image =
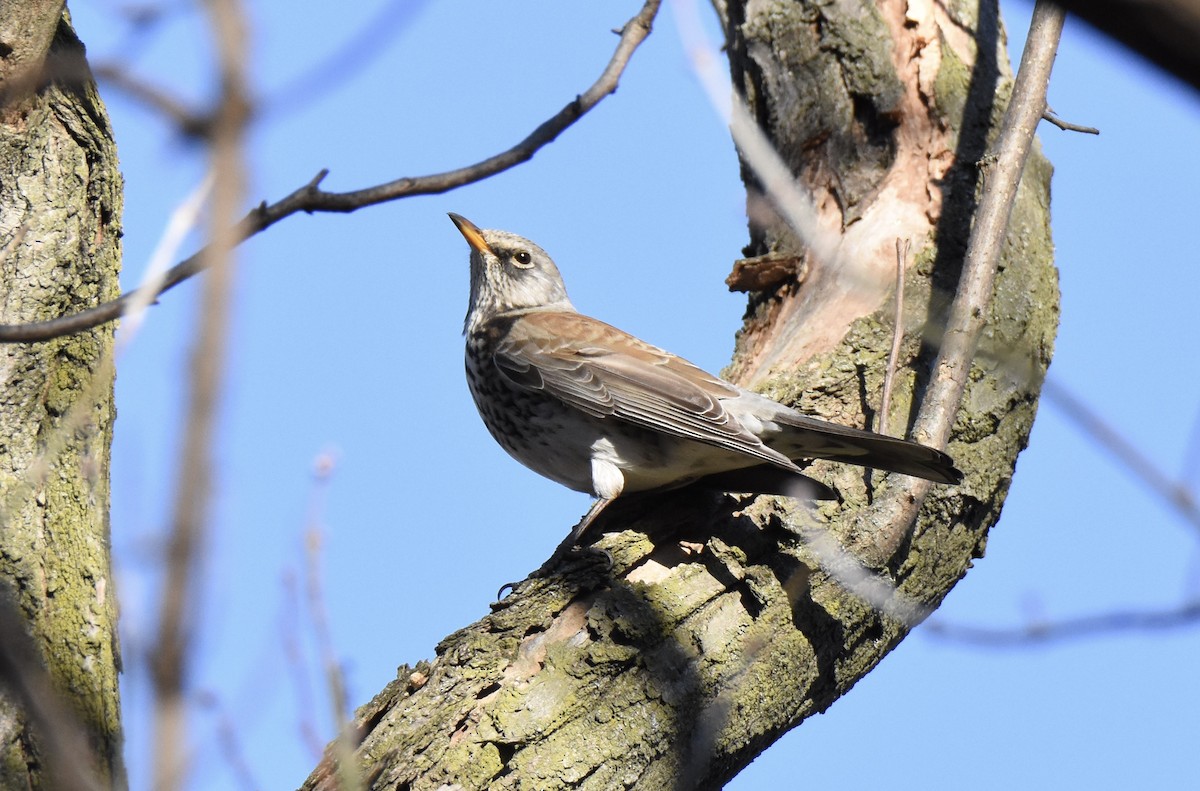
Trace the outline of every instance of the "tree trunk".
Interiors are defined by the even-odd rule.
[[[112,353],[113,325],[43,343],[0,346],[0,606],[4,624],[0,688],[0,788],[76,787],[79,782],[106,788],[124,786],[118,688],[119,657],[109,551],[109,451],[114,414]],[[66,315],[118,296],[122,186],[111,128],[62,2],[29,1],[0,4],[0,280],[0,323],[17,324]],[[39,695],[42,680],[52,692]]]
[[[833,703],[879,662],[944,596],[983,552],[988,530],[998,518],[1018,454],[1027,441],[1057,327],[1058,295],[1049,229],[1049,164],[1034,150],[1009,226],[989,321],[949,448],[967,478],[959,487],[933,487],[913,525],[899,520],[912,480],[822,462],[809,468],[844,498],[810,513],[796,501],[681,492],[617,503],[596,524],[612,564],[577,556],[523,582],[486,617],[444,639],[433,661],[409,668],[357,713],[355,734],[332,747],[304,788],[328,789],[356,776],[369,788],[718,788],[785,732]],[[719,3],[735,84],[796,177],[814,195],[823,223],[839,235],[838,266],[813,258],[770,209],[747,170],[751,240],[734,281],[755,287],[729,376],[813,415],[862,427],[876,417],[893,328],[896,239],[910,239],[914,253],[905,274],[901,355],[889,422],[897,434],[912,424],[955,288],[983,171],[981,160],[1002,116],[1011,87],[996,3],[731,1]]]

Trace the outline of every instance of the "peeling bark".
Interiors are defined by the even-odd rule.
[[[90,755],[71,754],[72,768],[57,765],[50,744],[61,735],[32,726],[30,713],[16,703],[28,678],[6,673],[0,691],[0,788],[77,787],[63,777],[86,777],[106,788],[124,786],[118,689],[119,655],[109,553],[109,452],[113,419],[112,325],[42,344],[4,345],[0,352],[0,603],[21,613],[36,651],[33,671],[46,670],[68,713],[65,731],[81,722]],[[86,66],[83,46],[75,36],[61,2],[5,3],[0,19],[0,229],[0,322],[18,324],[71,313],[118,296],[122,186],[110,125]]]
[[[444,639],[434,660],[408,669],[357,713],[354,760],[368,788],[690,789],[719,787],[789,729],[831,705],[882,659],[982,556],[988,531],[999,516],[1019,451],[1026,445],[1057,325],[1058,295],[1049,229],[1049,166],[1037,151],[1030,159],[1010,225],[986,334],[949,448],[967,478],[959,487],[934,487],[914,526],[898,524],[879,504],[910,480],[827,463],[811,464],[813,474],[836,487],[844,500],[809,512],[795,501],[680,492],[614,503],[594,526],[613,562],[586,555],[564,561],[520,584],[490,615]],[[819,417],[862,427],[874,419],[892,334],[895,239],[910,238],[915,253],[906,274],[902,354],[889,425],[911,426],[957,278],[981,179],[981,162],[1003,112],[1011,86],[996,3],[739,1],[720,3],[735,84],[792,169],[817,199],[824,223],[842,236],[836,264],[812,258],[768,208],[749,172],[750,258],[794,262],[757,286],[728,376]],[[854,551],[858,563],[889,581],[915,619],[894,618],[847,589],[843,566],[856,565],[845,551],[828,553],[828,542]],[[333,749],[303,787],[336,788],[339,753]]]

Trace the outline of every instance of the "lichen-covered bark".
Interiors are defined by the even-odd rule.
[[[78,717],[94,755],[94,772],[102,787],[122,787],[116,618],[109,554],[109,450],[114,416],[111,357],[112,325],[46,343],[0,346],[0,594],[23,615],[51,679],[68,710]],[[117,296],[120,249],[121,182],[112,131],[61,2],[5,3],[0,20],[0,240],[0,323],[19,324],[69,314]],[[45,734],[38,733],[11,696],[0,694],[0,788],[55,788],[54,770],[45,752]],[[78,755],[72,759],[86,765],[90,756]]]
[[[935,487],[897,548],[879,538],[897,529],[886,503],[909,479],[820,462],[809,469],[836,487],[844,500],[810,512],[794,501],[714,495],[687,490],[614,504],[596,525],[612,562],[586,555],[558,563],[520,585],[485,618],[445,639],[433,661],[408,669],[358,713],[355,760],[369,788],[691,789],[719,787],[786,731],[835,702],[902,640],[915,622],[883,614],[906,609],[916,618],[938,603],[983,552],[988,530],[998,518],[1018,454],[1029,435],[1057,324],[1058,297],[1049,230],[1049,166],[1037,152],[1030,159],[1010,225],[986,333],[949,449],[967,477],[958,487]],[[801,260],[804,277],[772,278],[770,290],[754,293],[729,376],[820,417],[863,426],[876,417],[893,323],[895,239],[909,238],[914,251],[906,271],[902,356],[889,423],[895,433],[910,425],[937,348],[939,328],[955,287],[981,177],[981,161],[1011,88],[995,3],[731,1],[717,4],[727,30],[734,82],[841,240],[836,261],[808,260],[804,246],[768,208],[749,172],[751,231],[747,262]],[[850,591],[853,574],[865,570],[894,585],[890,611]],[[333,751],[304,787],[335,788],[337,756]]]

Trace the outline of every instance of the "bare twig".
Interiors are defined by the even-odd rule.
[[[186,105],[170,92],[131,73],[123,64],[106,63],[95,66],[93,70],[97,80],[123,92],[129,96],[169,119],[184,136],[199,138],[207,138],[213,120],[209,115]]]
[[[246,791],[253,791],[264,786],[257,781],[251,768],[247,761],[233,721],[224,711],[218,711],[217,738],[218,744],[224,760],[240,787]]]
[[[362,782],[357,772],[358,765],[353,759],[355,745],[351,725],[347,718],[348,703],[344,675],[334,647],[321,579],[321,517],[324,495],[334,467],[332,454],[325,453],[317,460],[313,493],[305,539],[306,551],[305,591],[316,644],[321,657],[336,732],[333,747],[341,788],[351,791],[362,788]]]
[[[311,103],[333,88],[344,83],[347,78],[385,50],[381,43],[395,34],[421,12],[427,1],[415,3],[410,0],[392,0],[371,16],[359,30],[339,45],[336,51],[317,63],[309,65],[303,72],[257,103],[258,114],[291,112]],[[174,124],[182,135],[193,138],[208,138],[213,120],[211,115],[182,101],[171,92],[133,73],[125,64],[123,56],[122,62],[104,62],[92,67],[96,79],[134,99]],[[147,18],[148,25],[156,22],[162,15],[160,10]],[[136,33],[146,26],[135,19],[132,25]],[[124,45],[118,50],[125,56]]]
[[[802,526],[797,532],[803,536],[805,549],[812,553],[822,570],[835,580],[841,586],[880,613],[901,623],[908,629],[914,628],[930,615],[933,609],[899,590],[894,580],[886,575],[865,566],[861,560],[845,548],[836,536],[813,520],[808,520],[809,524]]]
[[[253,771],[246,759],[237,728],[237,723],[227,710],[220,697],[213,691],[207,691],[196,696],[198,701],[213,714],[217,747],[228,770],[235,779],[238,787],[251,791],[263,785],[255,780]]]
[[[314,763],[321,759],[326,741],[316,723],[316,708],[309,684],[306,658],[300,641],[301,625],[301,615],[304,611],[299,582],[296,574],[289,570],[285,575],[283,581],[286,597],[284,612],[284,621],[281,625],[281,640],[294,689],[297,712],[296,722],[302,742],[309,751]]]
[[[883,434],[888,434],[888,418],[890,411],[892,393],[897,364],[903,337],[903,312],[905,267],[911,240],[896,238],[896,276],[893,338],[885,372],[879,417],[876,430]]]
[[[191,625],[199,557],[208,516],[212,476],[211,444],[221,388],[232,280],[232,251],[240,239],[233,222],[244,191],[243,139],[249,113],[246,88],[247,39],[244,16],[238,0],[209,0],[207,6],[216,45],[221,96],[213,115],[212,146],[213,198],[211,216],[211,240],[204,252],[204,265],[213,269],[203,289],[197,337],[192,354],[189,398],[184,439],[178,471],[179,483],[168,546],[165,581],[153,664],[156,748],[154,754],[155,788],[171,790],[182,786],[188,748],[186,721],[187,678],[193,637]]]
[[[12,237],[0,251],[0,263],[5,262],[12,253],[22,245],[29,230],[29,222],[25,220],[16,230]]]
[[[1093,127],[1077,125],[1061,119],[1051,110],[1047,109],[1042,115],[1042,119],[1065,131],[1071,131],[1088,134],[1097,135],[1101,134],[1099,129]]]
[[[1074,394],[1052,380],[1048,378],[1043,386],[1043,396],[1059,406],[1065,416],[1075,423],[1085,434],[1106,450],[1134,476],[1172,507],[1194,529],[1200,532],[1200,504],[1185,483],[1175,481],[1132,443]]]
[[[939,353],[912,432],[912,439],[937,447],[945,447],[967,384],[970,367],[991,303],[1002,243],[1036,127],[1046,107],[1046,91],[1062,29],[1064,12],[1052,2],[1038,0],[1008,109],[994,149],[994,164],[988,168],[985,185],[974,219],[961,274]],[[877,500],[863,524],[887,525],[885,536],[876,530],[863,529],[857,550],[874,563],[882,564],[895,553],[916,516],[931,485],[927,481],[915,479],[910,486],[896,487]]]
[[[1162,631],[1191,626],[1200,623],[1200,600],[1192,600],[1175,609],[1111,612],[1054,622],[1034,623],[1020,628],[992,628],[931,621],[925,625],[926,633],[938,638],[993,647],[1026,647],[1030,645],[1130,631]]]
[[[263,204],[251,211],[227,232],[238,243],[297,212],[350,212],[367,206],[417,195],[437,194],[488,178],[531,159],[538,150],[551,142],[616,89],[620,78],[632,54],[649,33],[662,0],[647,0],[640,12],[624,24],[615,53],[596,82],[561,110],[512,148],[467,167],[432,175],[399,179],[372,187],[343,193],[325,192],[318,187],[328,173],[323,170],[308,183],[274,204]],[[0,342],[38,342],[79,332],[119,318],[128,308],[132,296],[126,293],[118,299],[76,314],[42,322],[18,325],[0,325]],[[172,268],[165,277],[160,294],[204,270],[210,261],[211,251],[205,248]]]

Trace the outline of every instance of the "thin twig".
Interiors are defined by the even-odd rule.
[[[213,120],[210,116],[186,105],[169,91],[132,74],[125,65],[114,63],[103,63],[95,66],[93,70],[96,79],[111,87],[122,91],[129,96],[169,119],[184,136],[196,138],[206,138],[210,131]]]
[[[384,42],[401,30],[419,14],[427,2],[415,3],[410,0],[392,0],[368,19],[359,30],[340,44],[336,50],[321,61],[310,66],[257,104],[258,114],[293,112],[316,101],[333,88],[344,84],[347,78],[385,51]],[[131,72],[124,62],[102,62],[92,68],[97,80],[124,93],[170,121],[183,136],[206,139],[211,129],[212,118],[207,114],[186,104],[169,91]]]
[[[9,256],[22,245],[29,230],[29,222],[27,219],[18,227],[10,240],[0,250],[0,263],[7,261]]]
[[[263,788],[262,783],[258,782],[250,765],[246,759],[244,750],[238,735],[234,720],[218,707],[217,742],[225,763],[241,788],[247,791]]]
[[[209,511],[213,475],[211,449],[222,381],[233,279],[232,252],[240,240],[233,223],[244,192],[244,136],[249,116],[245,68],[249,60],[244,13],[237,0],[209,0],[207,6],[216,47],[221,97],[213,114],[211,167],[214,178],[210,241],[204,252],[204,265],[213,270],[205,282],[197,318],[199,325],[192,356],[185,431],[178,471],[179,479],[166,560],[166,573],[153,664],[156,748],[154,752],[155,788],[168,791],[182,787],[188,752],[186,698],[189,666],[192,660],[192,629],[199,562]]]
[[[218,694],[213,690],[203,692],[196,696],[201,705],[212,712],[215,723],[215,732],[217,748],[228,771],[236,781],[238,786],[249,791],[264,787],[256,781],[251,766],[247,761],[238,732],[238,720],[231,716]]]
[[[911,240],[896,238],[896,270],[895,305],[893,337],[884,379],[879,418],[877,422],[877,431],[882,434],[888,434],[888,419],[895,376],[903,335],[904,274]]]
[[[347,718],[348,702],[344,675],[335,650],[321,579],[321,517],[325,493],[334,468],[334,460],[331,454],[322,454],[316,465],[314,486],[305,539],[306,555],[305,591],[315,640],[321,659],[336,731],[332,747],[341,787],[350,791],[364,787],[353,755],[355,746],[351,724]]]
[[[1046,92],[1065,16],[1061,8],[1047,0],[1038,0],[1010,101],[996,145],[972,228],[959,282],[939,352],[911,435],[914,440],[939,448],[945,447],[966,388],[970,368],[992,299],[1002,243],[1036,128],[1046,106]],[[911,485],[890,489],[865,515],[856,551],[882,565],[895,553],[919,511],[931,484],[915,478]],[[887,526],[885,534],[864,527],[871,524]]]
[[[1174,509],[1193,529],[1200,531],[1200,503],[1184,483],[1176,482],[1133,444],[1075,395],[1051,379],[1047,379],[1043,385],[1042,395],[1059,406],[1065,416],[1072,421],[1090,438],[1106,450],[1133,475]]]
[[[301,615],[304,611],[300,586],[297,575],[289,570],[285,573],[283,581],[285,593],[284,621],[281,625],[282,646],[294,689],[297,725],[303,745],[307,748],[314,763],[321,759],[326,741],[316,723],[316,708],[310,688],[306,658],[301,645]]]
[[[252,210],[227,233],[239,243],[297,212],[350,212],[367,206],[417,195],[438,194],[490,177],[531,159],[537,151],[551,142],[616,89],[620,78],[633,53],[649,33],[662,0],[647,0],[641,11],[625,24],[614,54],[597,81],[583,93],[512,148],[472,165],[438,174],[399,179],[364,189],[340,193],[325,192],[318,187],[328,173],[324,169],[308,183],[274,204],[264,204]],[[126,294],[115,300],[76,314],[42,322],[17,325],[0,325],[0,343],[38,342],[79,332],[119,318],[127,310],[131,295]],[[172,267],[165,277],[160,294],[204,270],[210,258],[208,247]]]
[[[1042,115],[1042,119],[1065,131],[1071,131],[1088,134],[1096,135],[1100,135],[1100,130],[1093,127],[1077,125],[1061,119],[1051,110],[1047,109]]]
[[[943,639],[988,646],[1009,648],[1130,631],[1160,631],[1182,628],[1200,623],[1200,600],[1192,600],[1175,609],[1115,612],[1103,613],[1055,622],[1035,623],[1021,628],[993,628],[931,621],[925,625],[925,633]]]

